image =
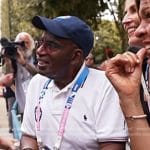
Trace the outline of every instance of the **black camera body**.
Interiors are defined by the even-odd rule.
[[[17,52],[17,48],[20,47],[18,46],[25,47],[25,43],[23,41],[21,42],[14,42],[10,41],[6,38],[1,38],[0,41],[1,46],[2,44],[1,57],[5,56],[10,58],[11,59],[16,59]]]

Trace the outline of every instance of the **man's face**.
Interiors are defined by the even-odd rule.
[[[27,49],[32,49],[30,48],[31,46],[31,42],[28,36],[26,35],[20,35],[19,40],[20,42],[24,41],[25,47]]]
[[[33,42],[29,37],[28,35],[23,34],[19,36],[18,42],[22,42],[23,41],[24,42],[24,46],[18,46],[19,50],[22,51],[22,52],[27,58],[31,56],[32,54],[33,47],[33,43],[31,42]]]
[[[136,31],[135,30],[135,34],[139,39],[140,37],[142,41],[142,45],[143,44],[146,49],[147,47],[148,52],[147,50],[148,53],[146,54],[150,55],[150,0],[141,0],[140,3],[139,15],[141,20],[140,24]]]
[[[41,38],[39,44],[39,46],[37,50],[37,54],[38,66],[40,73],[45,75],[56,80],[60,80],[65,77],[66,77],[69,71],[72,61],[73,61],[75,46],[70,40],[66,39],[59,38],[52,35],[46,32],[45,32]]]

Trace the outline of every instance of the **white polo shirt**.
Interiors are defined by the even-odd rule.
[[[61,150],[98,150],[99,146],[99,142],[112,141],[127,141],[127,130],[124,117],[120,108],[118,95],[106,77],[104,72],[97,70],[93,69],[89,69],[89,73],[87,78],[82,88],[79,89],[73,102],[72,107],[69,114],[65,128],[65,131],[61,147]],[[59,90],[52,80],[49,84],[43,99],[41,102],[42,116],[40,123],[40,134],[43,144],[47,146],[52,149],[56,141],[59,125],[64,108],[67,99],[70,93],[72,87],[76,79],[85,66],[83,65],[77,76],[74,81],[61,90]],[[27,96],[26,104],[22,126],[22,132],[36,137],[37,135],[36,129],[35,112],[35,107],[37,106],[39,99],[39,95],[44,85],[48,78],[47,78],[39,74],[33,77],[29,85]]]

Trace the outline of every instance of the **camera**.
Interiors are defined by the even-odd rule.
[[[5,56],[10,58],[11,59],[15,59],[17,54],[17,49],[19,46],[24,47],[25,47],[25,43],[23,41],[21,42],[13,42],[8,40],[8,39],[4,37],[0,39],[0,43],[2,47],[1,52],[1,57]]]

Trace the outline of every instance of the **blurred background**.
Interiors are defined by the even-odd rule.
[[[121,53],[126,50],[127,44],[127,37],[123,29],[121,21],[123,17],[124,0],[0,0],[1,9],[0,16],[1,37],[6,37],[12,41],[19,32],[24,31],[30,33],[35,39],[38,39],[40,32],[32,26],[31,21],[32,17],[36,15],[40,15],[50,17],[54,17],[62,15],[74,15],[80,17],[90,25],[94,31],[95,37],[95,42],[94,47],[92,51],[95,57],[96,63],[99,64],[109,56],[106,55],[114,55],[118,53]]]
[[[123,28],[122,23],[124,3],[124,0],[0,0],[0,38],[5,37],[10,40],[13,41],[18,33],[23,32],[21,31],[27,32],[31,34],[35,41],[39,38],[41,33],[36,29],[32,26],[31,21],[34,15],[39,15],[44,16],[52,18],[57,16],[68,15],[73,15],[77,16],[82,19],[90,25],[94,32],[95,42],[92,51],[94,55],[95,59],[95,63],[98,65],[102,63],[105,60],[116,55],[117,53],[121,53],[125,51],[128,47],[127,40],[127,36]],[[0,87],[0,110],[2,110],[0,116],[0,120],[2,120],[0,126],[0,135],[5,136],[13,136],[8,133],[8,126],[7,111],[5,105],[5,100],[3,97],[3,87]],[[5,68],[0,66],[0,77],[2,73]]]

